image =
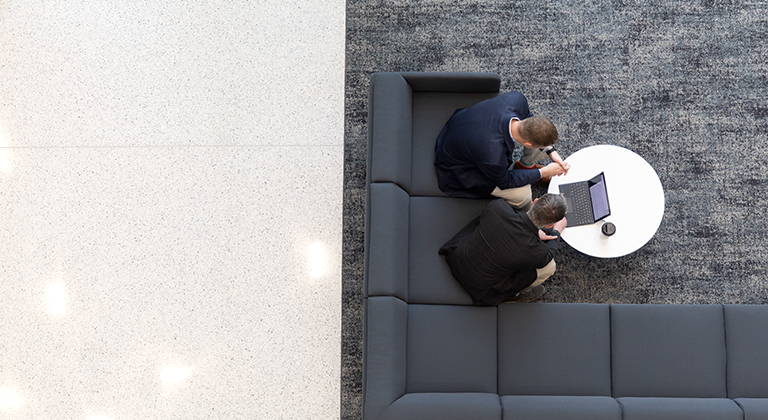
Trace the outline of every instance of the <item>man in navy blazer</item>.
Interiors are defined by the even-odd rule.
[[[522,93],[514,91],[479,103],[469,108],[457,110],[443,128],[437,139],[435,164],[437,169],[439,188],[451,197],[480,198],[497,197],[504,198],[515,208],[526,210],[531,206],[531,184],[540,180],[548,181],[553,176],[565,174],[571,166],[562,160],[553,145],[557,142],[558,133],[553,123],[545,117],[535,116],[530,112],[527,100]],[[517,144],[524,146],[523,157],[512,165],[512,154]],[[536,162],[548,157],[554,162],[545,166],[537,165]]]

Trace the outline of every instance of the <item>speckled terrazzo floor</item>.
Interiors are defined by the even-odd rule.
[[[343,156],[344,2],[327,2],[105,2],[9,1],[0,4],[0,419],[334,419],[339,417],[341,253]]]

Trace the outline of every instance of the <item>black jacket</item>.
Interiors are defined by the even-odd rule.
[[[472,221],[450,240],[440,248],[439,254],[444,255],[453,275],[471,296],[474,304],[481,305],[498,305],[507,298],[514,295],[534,282],[537,276],[536,269],[545,267],[553,258],[559,244],[559,232],[552,230],[547,231],[558,239],[543,242],[539,239],[538,230],[524,211],[513,209],[503,198],[490,202],[479,217]]]

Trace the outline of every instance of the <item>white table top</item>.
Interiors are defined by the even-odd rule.
[[[611,215],[596,224],[566,228],[560,237],[578,251],[594,257],[609,258],[624,256],[637,250],[647,243],[655,234],[662,220],[665,206],[665,198],[662,185],[654,169],[639,155],[622,147],[610,145],[596,145],[579,150],[564,160],[572,165],[568,175],[553,178],[548,188],[549,193],[559,193],[559,184],[582,181],[590,179],[601,172],[605,173],[606,184],[611,211]],[[616,233],[608,238],[601,233],[601,227],[606,221],[616,225]]]

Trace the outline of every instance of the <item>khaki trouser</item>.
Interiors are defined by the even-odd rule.
[[[532,194],[530,185],[520,187],[501,190],[497,186],[491,194],[496,197],[503,198],[514,208],[518,210],[528,211],[532,204]],[[546,153],[542,152],[538,149],[534,149],[524,148],[523,154],[520,160],[523,164],[529,165],[535,163],[548,157]]]
[[[556,270],[556,264],[554,258],[544,267],[537,270],[537,279],[529,286],[520,292],[526,292],[533,288],[542,284],[546,280],[554,274]]]
[[[491,194],[496,197],[503,198],[514,208],[517,210],[522,210],[527,212],[530,208],[532,204],[532,194],[531,185],[527,185],[520,187],[501,190],[497,186]]]

